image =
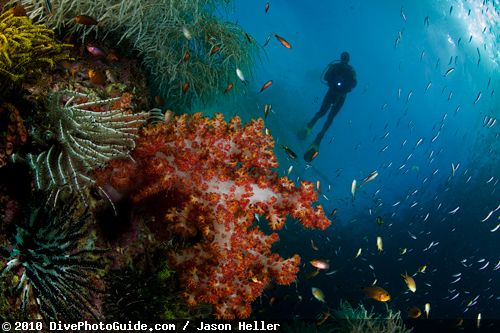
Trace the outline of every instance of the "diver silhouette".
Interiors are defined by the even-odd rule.
[[[303,129],[299,133],[299,138],[303,140],[310,134],[315,123],[330,110],[326,121],[322,129],[317,135],[315,139],[304,155],[304,159],[309,162],[317,156],[321,142],[326,132],[332,123],[334,118],[340,110],[344,103],[347,95],[357,84],[356,74],[352,66],[348,64],[350,57],[349,53],[344,51],[341,55],[340,61],[329,64],[323,78],[330,88],[325,95],[321,106],[319,110]]]

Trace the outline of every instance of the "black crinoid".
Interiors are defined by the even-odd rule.
[[[46,321],[60,320],[66,322],[75,322],[84,320],[101,320],[99,312],[93,304],[102,289],[99,285],[99,274],[105,266],[95,258],[104,251],[95,248],[88,232],[88,227],[91,215],[85,210],[79,209],[76,204],[70,204],[51,210],[42,207],[32,210],[28,217],[16,226],[6,246],[0,247],[0,265],[4,266],[0,272],[0,276],[11,289],[4,291],[20,306],[22,318],[36,319],[41,317]]]

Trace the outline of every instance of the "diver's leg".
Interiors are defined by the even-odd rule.
[[[318,147],[319,148],[321,142],[324,136],[331,125],[335,116],[337,115],[343,105],[345,101],[345,95],[340,95],[342,96],[339,96],[336,102],[329,113],[326,121],[322,129],[318,134],[315,139],[314,142]]]
[[[319,110],[309,122],[308,122],[307,126],[308,128],[312,128],[319,119],[324,116],[334,102],[334,95],[331,89],[329,89],[325,95],[321,106]]]

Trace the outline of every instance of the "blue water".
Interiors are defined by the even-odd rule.
[[[284,256],[297,252],[302,256],[303,265],[296,285],[267,292],[254,307],[264,313],[307,318],[338,307],[341,298],[384,313],[384,304],[365,298],[360,288],[374,283],[386,289],[392,296],[389,306],[406,316],[406,310],[415,305],[423,311],[425,302],[431,304],[430,318],[476,318],[479,312],[483,318],[500,319],[499,265],[500,257],[500,230],[491,232],[500,222],[500,208],[482,223],[486,216],[500,205],[499,125],[484,126],[500,116],[499,47],[499,1],[306,1],[290,0],[269,1],[269,13],[264,12],[265,1],[235,1],[233,13],[225,18],[237,22],[262,45],[268,35],[274,32],[290,42],[292,49],[284,48],[273,36],[261,53],[253,73],[246,73],[250,83],[243,98],[217,106],[229,116],[236,114],[247,120],[253,117],[262,117],[264,104],[272,104],[273,109],[265,123],[274,138],[282,175],[292,166],[291,179],[321,181],[320,203],[328,214],[336,207],[331,227],[323,232],[306,230],[289,225],[281,234],[279,249]],[[323,140],[318,157],[308,164],[300,158],[323,124],[324,118],[317,123],[312,136],[303,142],[297,138],[297,133],[318,110],[327,88],[321,81],[321,75],[327,64],[339,58],[342,51],[349,51],[359,84],[350,94]],[[317,258],[328,259],[336,273],[307,279],[306,275],[313,270],[308,261]],[[380,174],[375,180],[358,189],[353,201],[350,186],[354,178],[359,182],[375,169]],[[401,276],[406,272],[412,276],[425,263],[427,270],[414,276],[417,286],[416,294],[409,292]],[[321,288],[326,295],[326,305],[319,302],[311,296],[311,287]],[[299,155],[298,160],[291,160],[279,146],[287,145]],[[383,238],[384,249],[379,255],[376,246],[376,236]],[[258,95],[259,88],[271,78],[274,84]],[[271,306],[265,305],[272,296],[282,301]],[[378,215],[385,219],[381,227],[374,221]],[[310,240],[315,241],[318,251],[311,249]],[[354,259],[357,249],[362,248],[361,257]],[[461,280],[452,283],[459,272]],[[444,76],[451,67],[455,71]]]

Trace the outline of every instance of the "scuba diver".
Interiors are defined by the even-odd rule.
[[[304,155],[304,159],[309,162],[317,156],[321,142],[326,132],[332,123],[333,119],[340,110],[344,103],[347,95],[357,84],[356,74],[352,66],[348,64],[350,57],[349,53],[344,51],[341,55],[340,61],[328,65],[327,70],[323,78],[330,87],[326,94],[319,110],[304,128],[299,133],[299,138],[303,140],[310,134],[315,123],[330,110],[326,121],[322,129],[317,135],[315,139]]]

